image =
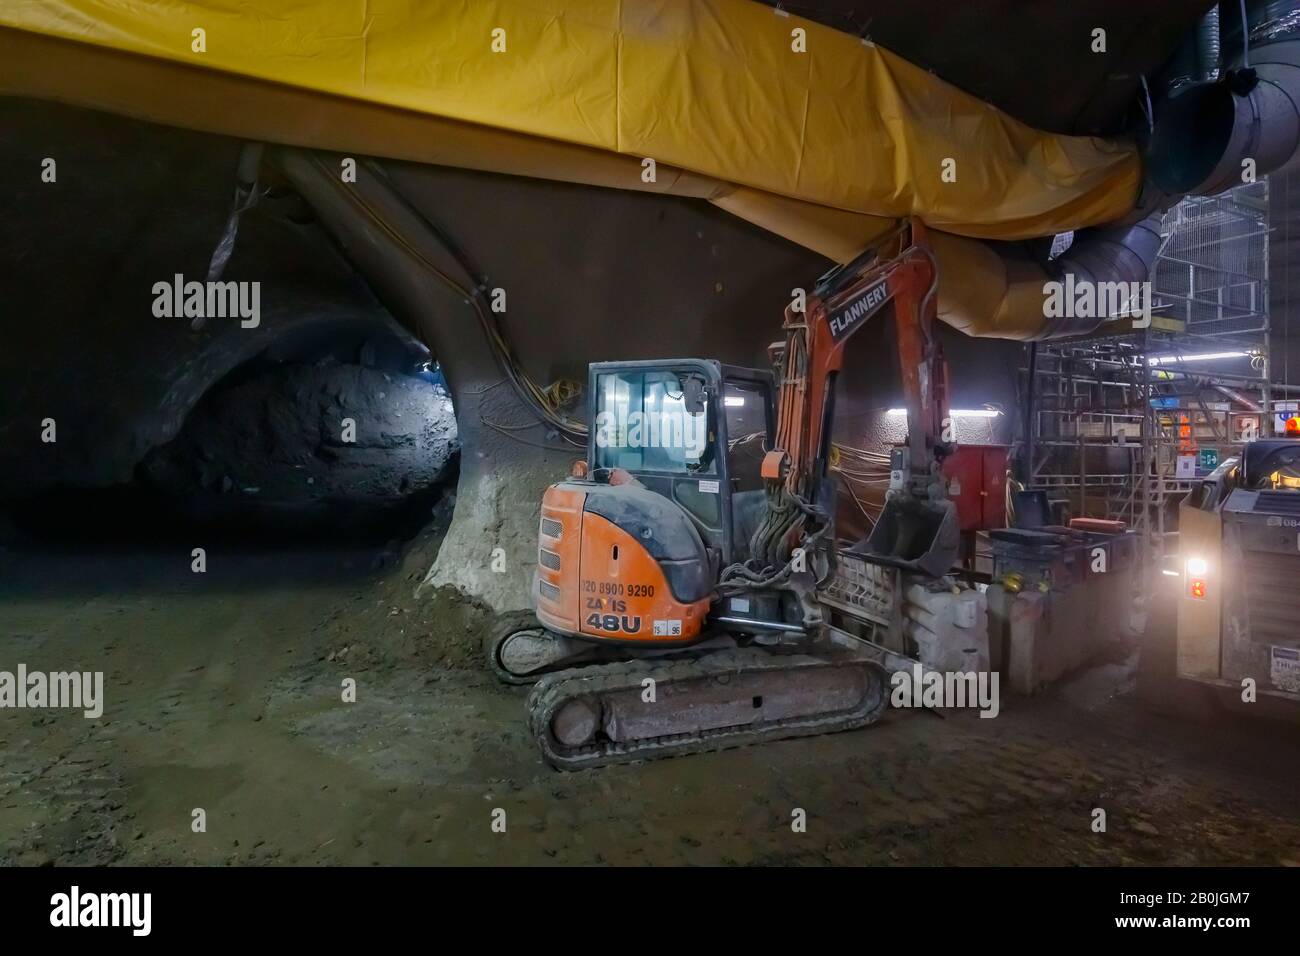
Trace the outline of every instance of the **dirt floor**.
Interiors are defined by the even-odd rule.
[[[870,864],[1300,864],[1300,740],[1295,732],[1191,722],[1149,713],[1129,696],[1130,667],[1101,667],[1047,698],[1006,702],[997,720],[898,711],[868,731],[566,775],[545,768],[524,731],[524,690],[498,686],[478,660],[482,611],[445,593],[414,595],[439,538],[431,530],[405,548],[271,552],[211,549],[206,575],[192,574],[188,549],[169,547],[0,553],[0,670],[104,670],[106,705],[99,721],[68,711],[0,710],[0,862],[12,864]],[[356,679],[356,703],[341,701],[344,678]],[[1106,833],[1091,830],[1097,806],[1108,812]],[[794,810],[806,811],[806,833],[791,830]],[[206,832],[192,832],[195,808],[206,813]],[[491,829],[496,809],[505,810],[505,833]]]

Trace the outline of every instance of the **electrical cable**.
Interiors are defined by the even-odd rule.
[[[563,414],[553,402],[552,396],[529,376],[518,361],[498,322],[492,317],[486,305],[482,284],[469,289],[447,274],[374,211],[354,190],[344,190],[344,195],[353,201],[371,221],[414,259],[443,283],[461,296],[471,307],[480,323],[500,368],[520,399],[545,422],[557,430],[565,440],[575,445],[586,444],[587,426]],[[449,237],[408,202],[394,188],[394,194],[413,215],[426,225],[468,275],[476,275],[471,262]],[[336,181],[320,158],[313,154],[310,159],[325,175],[328,182]],[[384,179],[388,178],[379,165],[369,160],[366,166]]]
[[[480,421],[485,425],[501,434],[505,437],[522,444],[549,451],[563,453],[567,453],[568,449],[545,444],[541,442],[534,442],[520,437],[491,421],[480,417]],[[525,427],[537,427],[535,425]]]

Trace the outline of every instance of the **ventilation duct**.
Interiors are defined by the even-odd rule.
[[[1146,282],[1160,247],[1162,213],[1156,212],[1136,224],[1092,228],[1076,233],[1069,250],[1045,265],[1033,256],[1024,244],[981,242],[931,232],[931,237],[940,266],[939,318],[972,336],[1030,340],[1059,338],[1089,333],[1107,321],[1137,313],[1133,284]],[[1062,293],[1092,285],[1094,308],[1082,315],[1049,316],[1049,283],[1061,283]],[[1114,288],[1116,295],[1104,294]]]
[[[1221,38],[1219,9],[1217,5],[1207,12],[1198,23],[1191,37],[1179,48],[1168,71],[1168,79],[1165,85],[1168,95],[1172,95],[1194,84],[1217,81],[1221,74]]]
[[[1225,36],[1232,64],[1221,82],[1194,85],[1166,99],[1157,113],[1148,156],[1148,177],[1160,191],[1174,197],[1188,194],[1213,195],[1246,181],[1245,176],[1261,177],[1288,166],[1300,145],[1300,16],[1300,0],[1287,0],[1248,7],[1250,45],[1248,56],[1241,42],[1240,13]]]
[[[1094,290],[1118,284],[1121,288],[1131,290],[1148,280],[1161,244],[1162,213],[1155,213],[1135,225],[1100,227],[1082,231],[1068,250],[1047,266],[1055,281],[1062,282],[1071,274],[1075,285],[1090,283]],[[1092,316],[1053,319],[1051,331],[1053,337],[1089,333],[1103,322],[1134,314],[1140,305],[1129,295],[1108,296],[1097,294],[1096,308]],[[1120,311],[1116,314],[1110,314],[1110,307],[1118,304]]]
[[[1075,285],[1084,282],[1145,282],[1160,247],[1160,215],[1185,195],[1213,195],[1290,166],[1300,149],[1300,0],[1249,4],[1246,11],[1248,47],[1243,43],[1240,4],[1228,4],[1221,24],[1218,7],[1199,22],[1194,38],[1200,82],[1174,91],[1157,110],[1147,157],[1147,174],[1156,210],[1136,225],[1093,228],[1080,233],[1069,251],[1047,267],[1057,280],[1073,273]],[[1091,332],[1109,317],[1099,313],[1095,318],[1047,318],[1040,329],[1022,337],[1055,338]],[[1007,274],[1016,268],[1014,260],[1003,252]]]
[[[80,0],[0,7],[0,88],[252,140],[696,197],[843,262],[852,258],[905,215],[918,215],[929,225],[940,267],[939,307],[943,319],[973,335],[1026,339],[1081,334],[1110,317],[1048,318],[1046,282],[1144,282],[1158,247],[1158,212],[1188,192],[1214,192],[1239,182],[1245,158],[1261,176],[1289,162],[1300,139],[1299,1],[1253,4],[1244,32],[1237,2],[1221,5],[1217,32],[1205,21],[1193,33],[1194,77],[1212,76],[1213,40],[1220,36],[1220,81],[1194,83],[1159,107],[1143,184],[1138,152],[1129,142],[1035,132],[874,45],[809,22],[805,27],[823,55],[818,70],[788,74],[754,65],[785,61],[784,46],[771,44],[772,11],[738,0],[707,0],[683,5],[589,4],[603,15],[555,21],[526,0],[465,8],[386,1],[385,30],[359,37],[343,6],[304,0],[298,19],[311,15],[336,42],[321,49],[319,34],[266,23],[200,0],[170,3],[164,16]],[[485,70],[481,41],[504,6],[554,32],[555,55],[532,59],[486,83],[466,80],[463,64]],[[172,38],[187,35],[197,11],[219,19],[228,38],[199,67],[174,49]],[[1078,229],[1072,249],[1049,264],[1024,243],[1068,229]],[[930,174],[957,142],[963,147],[963,189],[953,190]],[[434,65],[412,36],[438,38],[443,52]],[[646,184],[641,164],[647,155],[657,158],[657,179]],[[1235,70],[1245,34],[1251,40],[1250,67]],[[763,118],[764,128],[737,124],[737,116]],[[862,101],[843,98],[848,88],[871,91]],[[886,160],[863,164],[864,149]],[[663,103],[679,107],[666,123]]]

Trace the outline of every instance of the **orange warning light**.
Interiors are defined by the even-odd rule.
[[[1203,579],[1195,578],[1190,580],[1189,588],[1191,597],[1195,599],[1205,600],[1206,596],[1206,581]]]
[[[1300,437],[1300,416],[1293,416],[1288,418],[1285,424],[1285,434],[1289,437]]]

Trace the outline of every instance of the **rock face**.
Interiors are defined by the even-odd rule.
[[[447,478],[459,446],[451,399],[442,388],[422,379],[355,365],[328,362],[315,365],[274,365],[247,372],[217,386],[199,402],[174,440],[150,453],[141,465],[141,478],[158,489],[203,510],[245,509],[255,500],[257,509],[306,515],[326,511],[340,503],[357,510],[382,510],[399,505],[411,496],[433,491]]]

